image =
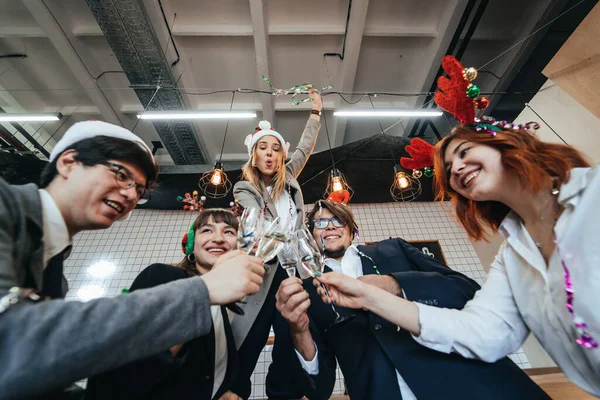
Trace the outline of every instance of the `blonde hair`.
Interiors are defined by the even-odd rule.
[[[279,154],[276,171],[272,179],[272,183],[273,189],[271,193],[273,200],[277,200],[283,193],[285,189],[285,178],[286,170],[283,149]],[[257,147],[254,146],[249,160],[242,168],[242,174],[244,179],[249,182],[261,193],[260,183],[263,178],[262,174],[259,169],[255,165],[256,151]]]

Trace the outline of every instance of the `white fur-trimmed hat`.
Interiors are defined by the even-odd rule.
[[[288,153],[290,144],[283,139],[282,135],[273,129],[268,121],[264,120],[259,122],[258,127],[254,133],[247,136],[245,140],[245,143],[248,149],[248,154],[251,155],[254,147],[259,140],[263,137],[268,135],[273,136],[278,139],[284,151],[284,156],[286,159]]]
[[[53,148],[50,155],[49,160],[51,162],[70,146],[82,140],[92,138],[98,136],[107,136],[132,141],[144,149],[152,156],[152,152],[142,139],[130,131],[122,127],[101,121],[90,120],[86,121],[78,122],[71,126]]]

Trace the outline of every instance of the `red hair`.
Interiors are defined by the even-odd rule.
[[[571,169],[578,167],[590,167],[589,163],[579,151],[567,145],[544,142],[532,133],[524,130],[514,131],[499,131],[496,136],[492,136],[488,133],[475,131],[462,125],[453,129],[449,135],[436,144],[433,151],[435,177],[434,181],[437,192],[436,200],[451,199],[458,218],[470,237],[476,240],[487,240],[484,228],[487,224],[495,234],[510,210],[505,204],[495,201],[475,201],[467,199],[453,190],[450,185],[445,166],[445,153],[450,142],[454,139],[463,139],[473,143],[486,145],[498,150],[501,154],[502,164],[507,171],[517,176],[522,186],[528,188],[535,193],[542,189],[547,178],[556,177],[560,186],[569,179]]]

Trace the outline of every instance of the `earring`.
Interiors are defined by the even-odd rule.
[[[191,254],[187,255],[187,259],[190,263],[194,263],[196,262],[196,258],[194,253],[192,252]]]

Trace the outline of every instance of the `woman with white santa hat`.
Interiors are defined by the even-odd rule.
[[[311,87],[309,95],[313,102],[311,113],[298,145],[287,161],[289,146],[280,133],[275,130],[268,121],[261,121],[255,132],[247,137],[245,143],[248,149],[249,159],[242,169],[244,179],[235,184],[233,191],[235,200],[244,208],[258,208],[267,220],[279,217],[279,225],[293,231],[300,228],[304,223],[303,198],[300,186],[296,180],[314,149],[320,127],[320,118],[322,107],[322,100],[318,91]],[[232,328],[241,363],[238,378],[233,391],[243,398],[247,398],[250,390],[250,377],[269,334],[271,324],[277,332],[277,324],[273,323],[275,316],[275,295],[280,282],[288,276],[282,268],[277,268],[277,257],[267,266],[261,290],[255,295],[249,297],[243,306],[245,316],[236,316],[232,322]]]

